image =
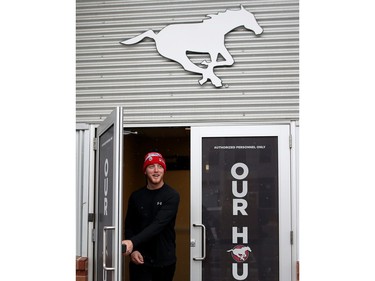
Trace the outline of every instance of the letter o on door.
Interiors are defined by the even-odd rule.
[[[233,165],[231,169],[231,174],[234,178],[238,180],[242,180],[242,179],[246,178],[249,172],[249,170],[246,164],[242,163],[237,163]],[[242,168],[243,172],[240,176],[237,172],[237,170],[238,168]]]

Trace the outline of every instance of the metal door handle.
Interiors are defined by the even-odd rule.
[[[201,227],[202,229],[202,257],[194,257],[193,260],[198,261],[203,261],[206,257],[206,227],[202,224],[193,224],[194,227]]]
[[[103,266],[104,270],[110,271],[114,271],[116,269],[113,267],[107,267],[106,264],[106,253],[107,243],[106,234],[107,230],[114,230],[115,228],[115,226],[104,226],[103,231]]]

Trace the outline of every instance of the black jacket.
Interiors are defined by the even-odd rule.
[[[144,187],[132,193],[129,199],[127,213],[125,221],[125,239],[132,241],[134,246],[133,251],[137,250],[144,256],[145,265],[154,266],[164,266],[172,264],[176,262],[176,248],[175,239],[176,237],[174,227],[180,198],[177,192],[165,183],[160,189],[154,190],[150,190]]]

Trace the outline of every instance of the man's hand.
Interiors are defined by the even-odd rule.
[[[122,243],[124,245],[126,245],[126,252],[124,253],[126,256],[131,254],[133,250],[133,244],[131,240],[123,240]]]
[[[143,257],[139,251],[133,251],[135,252],[131,253],[131,261],[136,264],[139,265],[144,263]]]

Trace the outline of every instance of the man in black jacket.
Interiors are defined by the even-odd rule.
[[[164,174],[166,170],[166,164],[162,154],[155,152],[150,152],[145,157],[143,167],[143,171],[146,177],[147,185],[132,193],[129,199],[127,213],[125,221],[125,239],[121,243],[127,246],[125,255],[130,255],[131,261],[129,267],[129,271],[130,281],[172,281],[174,275],[176,264],[175,222],[180,198],[178,192],[163,182]]]

